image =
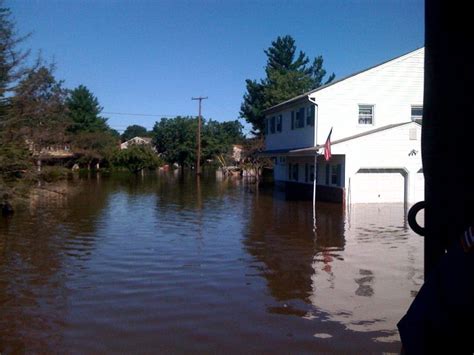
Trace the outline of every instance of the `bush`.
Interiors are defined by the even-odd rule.
[[[126,149],[118,151],[112,158],[112,164],[117,167],[123,167],[127,169],[131,172],[136,174],[145,169],[153,169],[163,165],[163,162],[153,149],[149,146],[143,145],[131,145]]]

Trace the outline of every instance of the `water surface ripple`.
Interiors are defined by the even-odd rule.
[[[32,197],[28,208],[7,219],[0,219],[0,353],[40,352],[45,353],[240,353],[397,352],[400,346],[396,325],[422,283],[422,241],[409,230],[405,222],[403,205],[354,205],[347,214],[339,205],[319,203],[316,213],[316,232],[314,228],[311,202],[287,200],[283,193],[267,188],[258,189],[239,180],[218,181],[210,176],[197,181],[192,176],[163,175],[140,178],[99,178],[70,182],[67,194],[53,193]]]

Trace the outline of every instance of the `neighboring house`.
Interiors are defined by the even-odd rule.
[[[235,162],[240,162],[242,159],[242,155],[243,147],[242,145],[234,144],[232,147],[232,157]]]
[[[424,183],[421,158],[421,129],[424,68],[424,47],[358,73],[336,81],[272,107],[266,111],[265,144],[265,155],[273,157],[275,163],[274,170],[275,181],[290,186],[307,186],[310,192],[315,175],[315,157],[318,153],[316,168],[317,194],[320,199],[352,203],[391,202],[402,202],[413,203],[424,199]],[[332,158],[325,162],[323,146],[332,127]]]
[[[129,140],[122,143],[121,142],[120,148],[121,150],[126,149],[131,145],[135,144],[136,145],[147,145],[152,146],[152,138],[146,137],[138,137],[138,136]]]

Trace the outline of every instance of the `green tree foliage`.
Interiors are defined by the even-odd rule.
[[[266,78],[259,80],[246,79],[246,87],[247,91],[244,95],[239,115],[252,125],[254,134],[261,135],[264,127],[264,110],[291,98],[317,88],[334,80],[335,75],[331,74],[325,81],[326,71],[323,67],[323,60],[322,56],[317,56],[311,61],[309,57],[302,51],[297,52],[295,41],[292,37],[287,35],[276,39],[269,48],[264,51],[267,57],[267,63],[265,69]]]
[[[27,74],[19,83],[14,90],[14,94],[11,98],[11,102],[4,128],[3,136],[6,141],[22,142],[26,142],[34,152],[39,152],[45,148],[57,145],[64,145],[67,141],[66,130],[69,125],[65,103],[66,94],[66,90],[62,88],[62,82],[55,79],[52,66],[41,65],[36,68],[29,70]]]
[[[164,118],[160,121],[156,123],[153,129],[153,141],[158,152],[162,154],[163,159],[170,164],[177,163],[182,166],[194,166],[196,157],[197,119],[194,117],[183,117],[179,116],[172,119]],[[223,154],[228,153],[231,149],[232,144],[239,143],[244,139],[241,122],[236,121],[220,122],[212,120],[203,120],[201,141],[202,145],[202,163],[209,159],[214,159],[217,154]]]
[[[8,100],[7,93],[11,91],[15,82],[22,78],[26,70],[23,66],[24,59],[28,56],[29,51],[24,51],[19,49],[19,45],[25,40],[27,36],[22,37],[17,35],[14,23],[11,19],[11,11],[3,6],[4,5],[3,1],[0,1],[0,115],[5,114],[1,109],[8,104]]]
[[[162,161],[156,153],[151,147],[147,145],[131,144],[128,148],[118,151],[114,156],[112,160],[113,165],[119,167],[123,167],[127,169],[131,172],[136,174],[145,169],[153,169],[158,167],[162,165]]]
[[[30,153],[25,144],[20,141],[15,141],[5,136],[5,127],[9,119],[9,112],[11,105],[11,95],[16,83],[25,75],[25,68],[22,64],[29,53],[18,48],[26,37],[22,37],[18,36],[13,22],[11,18],[11,11],[4,7],[4,2],[0,0],[0,191],[2,195],[6,188],[5,182],[22,177],[31,168]]]
[[[203,159],[213,159],[216,155],[223,154],[227,154],[231,153],[232,145],[240,143],[245,139],[242,132],[243,127],[241,123],[236,120],[234,121],[220,122],[212,120],[208,120],[203,126],[202,135],[202,153]]]
[[[72,90],[66,101],[72,123],[69,131],[73,133],[84,132],[105,132],[109,130],[106,119],[100,116],[102,109],[99,104],[98,100],[85,86],[81,85]]]
[[[100,116],[102,109],[97,98],[83,85],[81,85],[70,92],[66,102],[71,123],[69,130],[72,149],[79,158],[78,163],[90,169],[94,165],[99,163],[108,162],[117,150],[120,139],[119,133],[109,127],[106,119]]]
[[[145,127],[138,125],[129,125],[124,132],[121,137],[122,141],[126,141],[131,139],[135,137],[146,137],[150,136],[150,134]]]
[[[22,144],[8,143],[10,144],[0,144],[0,185],[2,181],[11,181],[23,177],[28,173],[31,168],[31,154],[29,150]]]
[[[177,163],[182,166],[193,166],[195,162],[196,150],[196,143],[197,119],[193,117],[186,117],[178,116],[172,119],[166,118],[162,118],[159,122],[155,123],[153,130],[153,142],[157,150],[162,156],[165,161],[169,163]]]

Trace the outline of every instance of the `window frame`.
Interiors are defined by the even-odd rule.
[[[282,128],[283,116],[281,113],[280,115],[276,116],[276,131],[277,133],[281,133],[282,132]]]
[[[276,121],[275,116],[272,116],[270,119],[270,123],[269,128],[270,134],[275,134],[276,132]]]
[[[411,119],[412,121],[421,120],[423,119],[423,105],[411,105],[410,111]],[[421,115],[413,115],[413,110],[416,109],[421,109]]]
[[[372,127],[375,123],[375,104],[358,104],[358,125],[361,126],[368,126],[372,125]],[[372,110],[371,117],[371,122],[369,123],[361,123],[361,108],[369,108],[369,106]]]

